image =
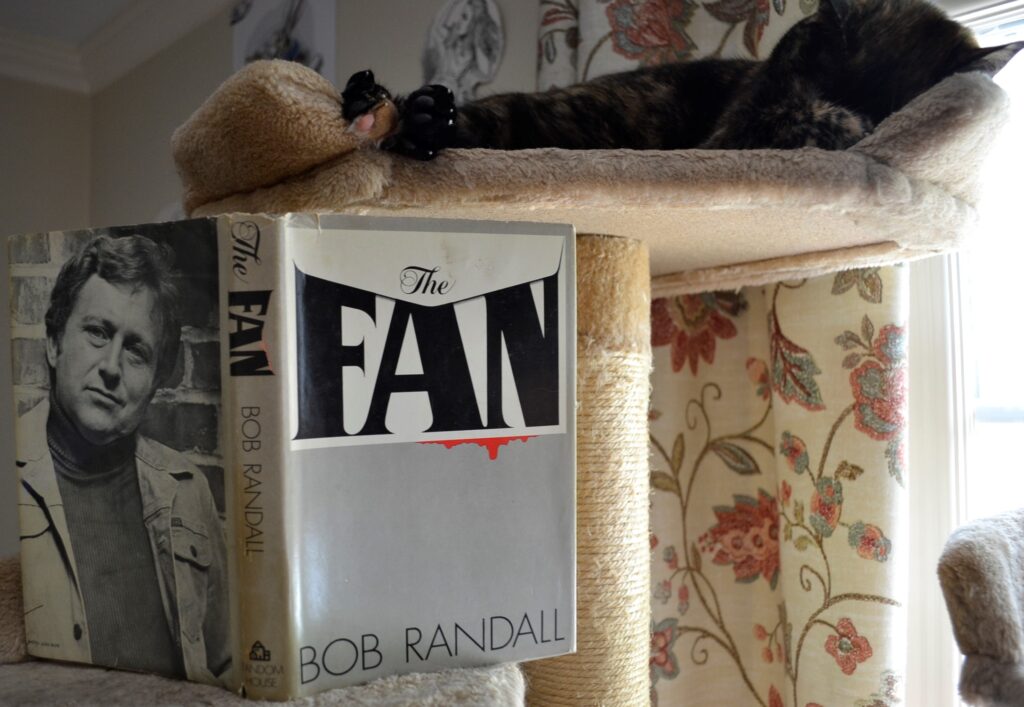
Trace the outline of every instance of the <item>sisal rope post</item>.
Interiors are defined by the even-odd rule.
[[[523,664],[528,680],[528,702],[532,705],[608,705],[618,707],[649,705],[650,606],[649,601],[649,541],[648,412],[650,361],[650,287],[648,251],[642,242],[613,237],[580,234],[577,241],[577,650],[576,654]]]

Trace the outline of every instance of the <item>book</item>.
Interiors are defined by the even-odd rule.
[[[537,659],[575,650],[575,264],[573,230],[565,225],[290,214],[278,217],[238,214],[170,223],[13,236],[9,240],[19,506],[26,632],[30,655],[143,671],[215,684],[258,698],[288,699],[393,674]]]

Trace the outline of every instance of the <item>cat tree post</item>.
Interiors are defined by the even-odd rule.
[[[647,246],[635,240],[594,235],[579,235],[577,241],[577,653],[523,664],[528,680],[527,702],[537,705],[647,705],[649,701],[649,505],[647,419],[650,368],[649,269]]]

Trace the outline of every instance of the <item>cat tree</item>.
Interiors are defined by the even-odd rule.
[[[349,130],[341,118],[339,91],[312,71],[283,61],[254,63],[224,83],[174,136],[175,157],[185,188],[185,209],[193,216],[232,212],[328,212],[573,223],[578,235],[578,654],[524,665],[530,684],[529,700],[542,704],[646,704],[648,700],[649,621],[647,405],[649,362],[649,306],[652,293],[729,289],[857,267],[895,263],[946,251],[961,244],[974,223],[978,172],[1005,113],[1005,95],[988,77],[1010,58],[991,55],[977,70],[949,77],[882,122],[873,133],[848,150],[654,151],[545,149],[521,151],[449,150],[427,164],[380,151]],[[465,670],[469,682],[490,680],[501,668],[475,675]],[[30,665],[0,668],[0,687],[7,671],[34,668]],[[522,692],[521,681],[499,699]],[[396,692],[408,677],[392,680]],[[384,129],[390,116],[376,116]]]

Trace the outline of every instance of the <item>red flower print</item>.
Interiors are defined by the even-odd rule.
[[[811,526],[822,536],[829,538],[837,525],[841,513],[843,498],[842,483],[829,477],[823,477],[815,483],[815,489],[810,501],[811,515],[809,521]]]
[[[848,538],[849,544],[857,550],[857,554],[866,559],[873,559],[880,562],[884,562],[888,559],[891,549],[891,541],[885,537],[882,531],[876,526],[858,521],[850,526]]]
[[[772,663],[774,660],[774,655],[772,650],[770,646],[766,646],[762,648],[762,660],[767,663]]]
[[[885,451],[889,472],[902,486],[903,482],[903,471],[906,467],[906,454],[905,437],[902,432],[893,439],[889,441]]]
[[[792,492],[792,488],[788,482],[782,480],[781,487],[781,491],[780,493],[782,500],[783,505],[787,505],[791,498]]]
[[[789,339],[782,331],[777,311],[774,307],[769,314],[769,326],[770,340],[769,347],[771,376],[773,388],[783,403],[795,403],[811,411],[823,410],[825,406],[820,389],[814,377],[822,373],[810,352]]]
[[[873,357],[863,362],[849,374],[854,400],[854,424],[858,430],[877,440],[889,441],[885,451],[890,475],[902,484],[905,465],[904,437],[907,406],[906,334],[902,327],[890,324],[883,327],[873,341],[870,351]]]
[[[855,400],[854,414],[856,428],[873,438],[879,440],[890,440],[901,432],[904,426],[906,397],[906,369],[902,367],[887,367],[875,360],[867,360],[850,373],[850,380]]]
[[[806,444],[802,439],[786,431],[782,435],[779,451],[786,459],[791,469],[798,474],[808,470],[809,466],[809,457]]]
[[[652,346],[663,346],[672,342],[678,330],[669,309],[670,298],[657,298],[652,301],[651,308],[651,322]]]
[[[771,393],[771,388],[768,367],[765,361],[755,358],[748,358],[746,365],[747,374],[751,382],[755,384],[756,388],[756,394],[767,401],[770,397]]]
[[[843,617],[836,625],[837,635],[831,635],[826,639],[825,646],[826,652],[833,656],[843,673],[847,675],[853,674],[858,664],[864,662],[872,656],[872,649],[867,639],[859,635],[851,620]]]
[[[678,556],[674,546],[668,546],[664,548],[662,555],[664,560],[669,568],[674,570],[678,568]]]
[[[905,363],[906,355],[906,333],[904,328],[893,324],[882,326],[872,346],[872,350],[876,357],[886,366],[900,366]]]
[[[770,16],[768,0],[719,0],[715,2],[705,3],[704,8],[716,19],[728,24],[735,25],[745,21],[744,32],[744,45],[753,57],[757,57],[759,45]]]
[[[677,610],[681,615],[685,614],[689,607],[689,593],[688,586],[682,585],[678,591],[678,596],[679,602],[677,606]]]
[[[720,506],[713,509],[718,523],[702,536],[706,550],[715,552],[712,562],[721,565],[732,565],[737,582],[749,583],[761,576],[774,588],[778,582],[779,564],[779,514],[777,500],[763,490],[759,490],[757,499],[740,495],[734,496],[735,506]]]
[[[766,628],[760,624],[754,624],[754,635],[757,640],[762,641],[766,639],[769,635]]]
[[[641,65],[652,65],[676,61],[690,57],[696,48],[695,42],[684,32],[694,15],[697,5],[693,0],[614,0],[606,9],[606,15],[610,25],[613,48],[615,52],[629,59],[638,60]]]
[[[679,635],[677,620],[669,618],[652,627],[650,657],[650,667],[652,683],[661,677],[671,679],[676,677],[679,673],[679,663],[672,650],[673,646]]]
[[[702,359],[710,365],[714,362],[716,339],[731,339],[737,335],[737,329],[729,317],[738,316],[748,304],[740,293],[705,293],[698,295],[685,295],[669,298],[658,298],[651,303],[652,346],[671,345],[671,362],[673,372],[679,372],[687,362],[693,375],[697,375],[698,363]]]
[[[784,707],[784,704],[780,694],[776,687],[772,684],[769,691],[769,707]]]
[[[652,533],[650,536],[650,549],[653,550],[658,545],[659,541],[657,535]]]
[[[867,360],[851,372],[850,380],[855,400],[855,425],[857,429],[877,440],[891,440],[901,433],[904,428],[907,398],[906,385],[906,336],[903,328],[892,324],[882,327],[871,348],[875,358]]]
[[[672,594],[671,584],[671,580],[666,579],[656,585],[653,592],[653,598],[659,601],[663,604],[667,603]]]

